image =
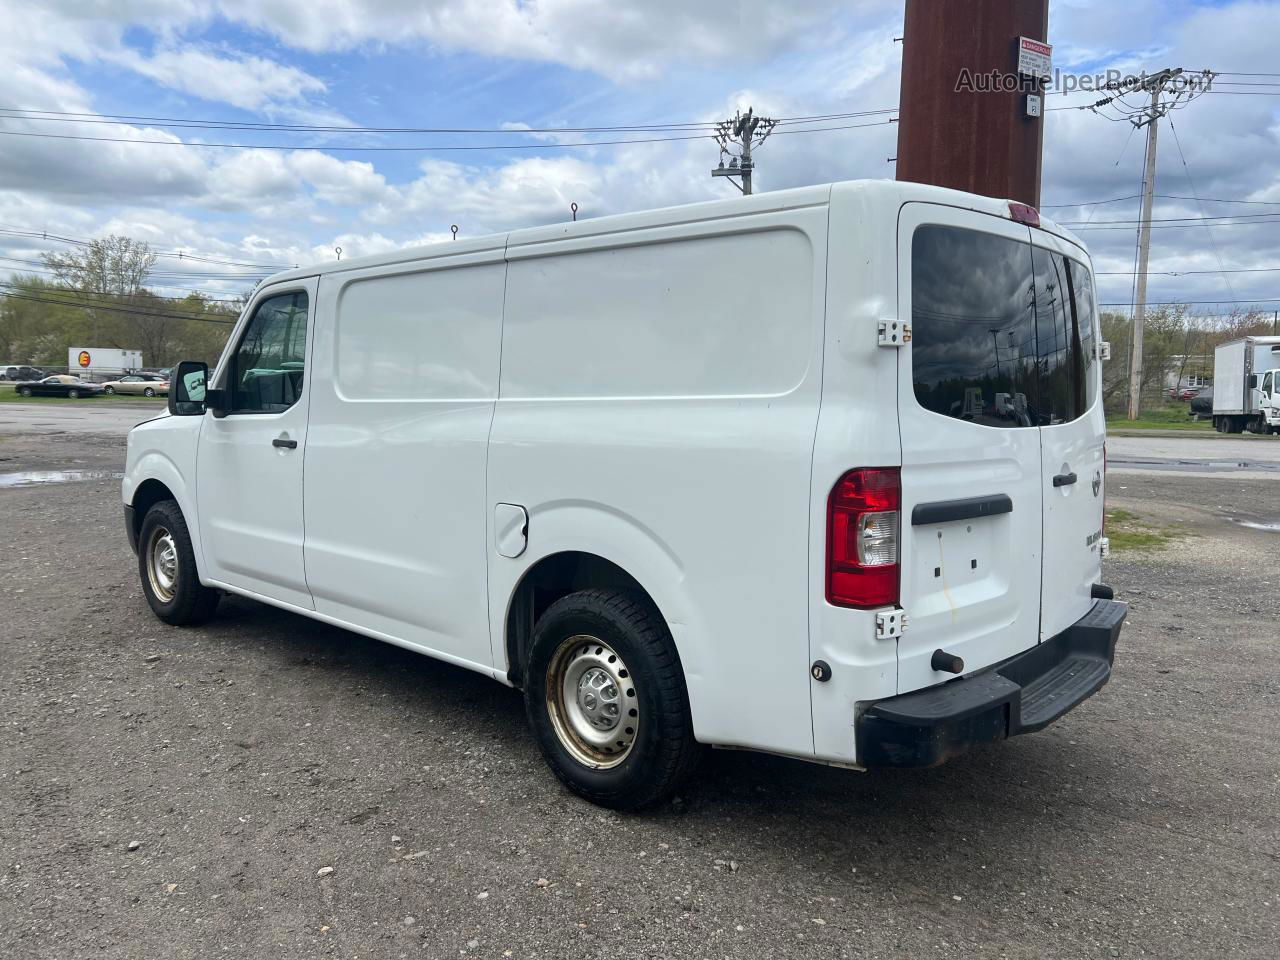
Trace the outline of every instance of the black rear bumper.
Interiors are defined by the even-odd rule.
[[[1099,690],[1110,678],[1116,642],[1127,612],[1127,604],[1098,599],[1089,613],[1062,633],[1022,653],[969,676],[923,690],[874,702],[864,707],[856,722],[857,762],[864,767],[933,767],[979,744],[1041,729]]]

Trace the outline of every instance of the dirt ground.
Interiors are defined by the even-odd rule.
[[[1273,481],[1157,472],[1113,474],[1108,502],[1175,536],[1161,551],[1113,556],[1105,577],[1132,606],[1110,686],[1045,732],[985,748],[935,771],[862,774],[740,752],[716,752],[681,800],[645,816],[621,816],[586,805],[557,786],[525,728],[519,694],[459,669],[249,601],[226,599],[212,624],[187,630],[164,626],[146,608],[122,528],[117,479],[125,450],[122,436],[0,433],[0,474],[52,468],[103,472],[94,480],[0,489],[0,720],[0,956],[20,958],[641,957],[1273,958],[1279,955],[1280,755],[1277,535],[1235,521],[1280,522]]]

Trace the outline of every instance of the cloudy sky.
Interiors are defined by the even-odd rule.
[[[59,242],[15,235],[25,232],[80,238],[121,232],[167,253],[158,267],[167,291],[240,292],[273,266],[370,253],[446,237],[453,222],[467,236],[568,218],[571,201],[591,216],[733,195],[730,184],[708,177],[718,151],[697,129],[585,134],[520,132],[529,129],[697,124],[730,115],[739,105],[781,118],[847,114],[897,106],[903,0],[736,0],[726,4],[678,0],[40,0],[0,0],[0,56],[7,65],[0,120],[0,271],[21,270]],[[1056,0],[1049,16],[1057,68],[1080,73],[1177,67],[1223,71],[1215,89],[1162,124],[1156,218],[1226,217],[1163,227],[1153,232],[1151,300],[1213,301],[1280,298],[1280,60],[1280,3]],[[1058,110],[1046,114],[1044,207],[1058,220],[1087,223],[1103,300],[1129,302],[1137,200],[1083,205],[1139,192],[1144,134],[1085,111]],[[896,133],[886,114],[781,127],[758,155],[757,189],[768,190],[841,179],[892,178]],[[262,130],[260,124],[495,131],[453,133]],[[1051,96],[1050,107],[1082,103],[1093,96]],[[198,121],[240,124],[238,129],[194,127]],[[656,140],[660,142],[582,145],[601,140]],[[255,144],[254,150],[194,145]]]

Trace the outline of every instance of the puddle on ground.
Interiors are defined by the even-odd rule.
[[[1280,533],[1280,522],[1262,522],[1245,520],[1233,517],[1228,519],[1237,524],[1247,528],[1270,532]]]
[[[1182,471],[1208,471],[1213,472],[1243,470],[1269,472],[1280,471],[1280,462],[1272,461],[1177,459],[1171,458],[1135,458],[1113,457],[1108,460],[1109,466],[1157,470]]]
[[[7,473],[0,473],[0,488],[24,487],[58,483],[110,479],[120,479],[124,476],[121,472],[102,470],[64,470],[60,471],[27,471]]]

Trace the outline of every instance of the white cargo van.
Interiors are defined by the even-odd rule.
[[[740,747],[858,768],[936,765],[973,744],[1040,729],[1106,683],[1125,608],[1102,583],[1104,443],[1096,305],[1088,253],[1071,235],[1019,205],[915,184],[853,182],[545,227],[285,272],[260,286],[214,371],[190,362],[176,370],[168,415],[132,430],[122,493],[148,603],[167,623],[192,624],[210,616],[222,591],[238,594],[431,655],[523,689],[530,723],[549,764],[572,789],[601,804],[636,808],[670,795],[707,745]]]

